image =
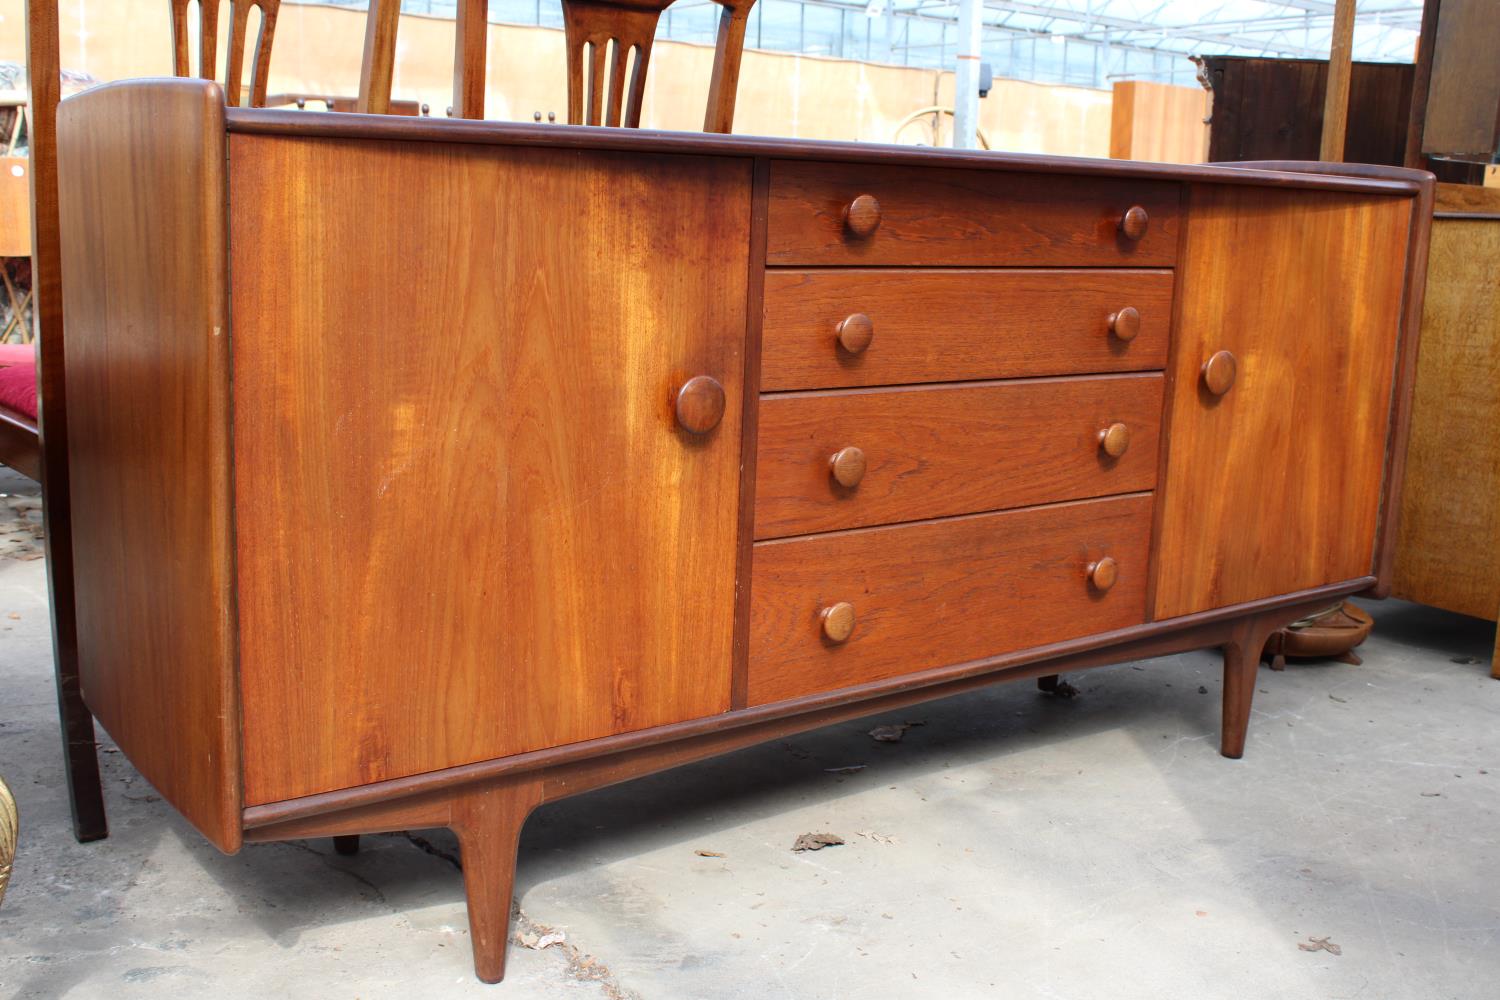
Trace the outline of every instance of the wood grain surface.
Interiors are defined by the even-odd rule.
[[[1159,513],[1155,616],[1165,618],[1367,575],[1371,570],[1386,464],[1397,337],[1401,325],[1411,200],[1402,198],[1326,195],[1202,186],[1191,189],[1178,291],[1177,335],[1170,375],[1168,431],[1171,442]],[[1201,365],[1219,350],[1231,350],[1237,361],[1237,380],[1223,396],[1213,397],[1202,384]]]
[[[237,137],[231,143],[235,283],[236,441],[247,797],[258,803],[719,713],[729,708],[749,236],[750,164],[740,160]],[[677,429],[672,404],[679,386],[695,375],[712,375],[728,394],[721,423],[704,436]]]
[[[221,90],[210,82],[184,80],[101,87],[62,103],[59,113],[60,204],[67,339],[68,461],[71,477],[73,545],[82,687],[86,703],[144,777],[217,846],[231,852],[240,846],[239,698],[235,682],[235,613],[230,470],[230,358],[225,223],[225,140]]]
[[[1161,369],[1166,363],[1173,283],[1172,272],[1125,269],[1091,270],[830,269],[826,270],[771,270],[767,273],[762,371],[763,389],[778,390]],[[867,347],[855,354],[837,345],[839,324],[855,313],[868,317],[873,332]],[[1128,342],[1110,333],[1108,317],[1129,307],[1140,313],[1139,333]]]
[[[965,171],[773,161],[767,262],[776,265],[1035,266],[1064,265],[1171,266],[1176,256],[1179,186],[1168,182],[1139,180],[1092,180],[1063,176],[1035,177]],[[880,226],[869,237],[856,237],[845,224],[845,210],[861,195],[872,195],[880,202]],[[1134,205],[1145,209],[1149,219],[1143,238],[1130,240],[1119,231],[1122,218]]]
[[[755,551],[749,684],[749,704],[759,705],[1140,624],[1145,620],[1145,592],[1152,497],[1138,495],[757,543]],[[843,600],[853,605],[856,627],[844,643],[832,644],[823,636],[821,612]],[[1108,554],[1119,562],[1119,580],[1106,595],[1089,585],[1088,566]]]
[[[1412,419],[1393,577],[1393,595],[1490,620],[1500,616],[1500,422],[1500,220],[1441,219],[1433,223],[1421,343],[1412,403]]]
[[[758,441],[755,532],[758,539],[967,513],[1152,489],[1157,475],[1157,442],[1163,395],[1161,375],[1143,374],[771,395],[762,397]],[[866,469],[855,488],[841,487],[831,474],[830,458],[848,446],[862,450]],[[1109,458],[1100,448],[1099,433],[1118,421],[1130,428],[1131,445],[1120,458]]]

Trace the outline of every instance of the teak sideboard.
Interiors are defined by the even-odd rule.
[[[141,772],[216,846],[233,853],[245,842],[447,826],[460,840],[477,974],[493,982],[503,971],[518,829],[537,804],[786,734],[992,683],[1198,648],[1224,649],[1223,754],[1241,755],[1261,647],[1281,624],[1388,579],[1432,189],[1426,173],[1171,166],[737,137],[224,108],[219,88],[203,81],[142,81],[104,86],[62,103],[59,149],[71,489],[83,699]]]

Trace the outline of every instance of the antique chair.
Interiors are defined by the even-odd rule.
[[[228,43],[228,61],[225,77],[225,103],[232,106],[241,105],[245,53],[250,10],[259,6],[262,18],[252,63],[249,107],[264,107],[266,100],[271,52],[280,0],[230,0],[230,31]],[[217,27],[221,0],[199,0],[199,62],[197,74],[191,73],[188,28],[188,6],[191,0],[170,0],[174,58],[174,75],[181,77],[196,76],[207,79],[215,78],[217,69]]]
[[[649,58],[659,17],[673,0],[562,0],[568,62],[568,124],[639,127]],[[755,0],[715,0],[722,9],[704,122],[704,132],[731,132],[746,26]],[[458,0],[452,115],[463,118],[484,117],[485,42],[487,0]],[[400,0],[370,0],[359,107],[362,112],[385,113],[389,107]]]

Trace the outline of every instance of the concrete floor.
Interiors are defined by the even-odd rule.
[[[507,983],[487,988],[473,980],[455,842],[444,832],[370,838],[357,858],[337,857],[328,841],[249,847],[236,857],[221,856],[174,814],[106,741],[103,763],[112,837],[81,847],[70,838],[56,725],[42,562],[19,516],[33,501],[0,497],[0,767],[20,801],[23,841],[0,920],[0,997],[323,997],[960,998],[1497,998],[1500,990],[1500,685],[1486,676],[1492,632],[1486,624],[1400,603],[1373,606],[1380,625],[1361,666],[1315,665],[1261,673],[1247,759],[1233,763],[1216,755],[1220,678],[1207,652],[1073,675],[1083,693],[1070,702],[1040,696],[1030,684],[1010,684],[877,720],[838,726],[543,808],[525,828],[518,885],[523,932],[563,931],[567,943],[540,951],[512,946]],[[840,833],[848,844],[802,855],[788,850],[799,833]],[[876,743],[865,734],[875,722],[922,721],[900,744]],[[1342,953],[1298,949],[1311,938],[1328,938]]]

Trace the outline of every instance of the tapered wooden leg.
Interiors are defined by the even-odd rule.
[[[1222,647],[1224,688],[1222,717],[1221,752],[1223,756],[1236,760],[1243,756],[1256,681],[1262,653],[1270,633],[1258,623],[1252,620],[1237,625],[1231,639]]]
[[[1041,676],[1037,678],[1037,685],[1039,690],[1043,692],[1052,693],[1056,691],[1058,687],[1060,679],[1060,675],[1055,674]]]
[[[360,838],[358,834],[352,835],[342,835],[333,837],[334,848],[337,854],[344,856],[352,856],[358,854],[360,843]]]
[[[1492,655],[1491,672],[1491,676],[1500,680],[1500,628],[1497,628],[1497,632],[1496,643]]]
[[[453,829],[459,840],[476,976],[487,984],[500,982],[504,974],[519,834],[527,816],[541,800],[541,786],[536,780],[498,786],[466,797],[454,805]]]

